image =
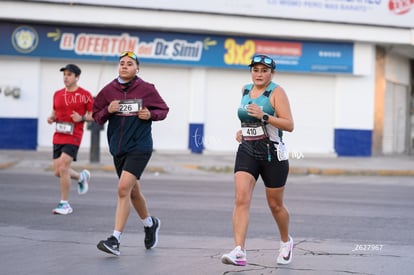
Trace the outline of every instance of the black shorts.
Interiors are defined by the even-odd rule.
[[[117,156],[113,158],[114,163],[118,177],[120,178],[123,170],[127,171],[135,176],[139,180],[151,157],[152,152],[140,152],[136,151],[134,152],[126,153],[120,156]]]
[[[60,157],[62,153],[65,153],[73,158],[73,161],[76,161],[79,148],[80,147],[75,145],[69,144],[54,144],[53,147],[53,159],[56,159]]]
[[[289,171],[289,161],[287,160],[280,161],[277,159],[273,159],[269,162],[268,160],[258,160],[245,152],[241,150],[238,150],[236,157],[234,172],[242,171],[246,172],[250,174],[254,177],[256,181],[260,175],[266,187],[271,188],[277,188],[285,186],[287,179]]]

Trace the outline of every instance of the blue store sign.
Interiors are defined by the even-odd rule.
[[[353,43],[316,42],[257,38],[163,32],[77,27],[70,27],[54,25],[0,23],[0,55],[38,57],[44,58],[90,60],[100,61],[117,62],[119,53],[126,50],[136,52],[142,61],[146,63],[169,65],[196,66],[233,69],[245,69],[249,62],[252,55],[256,53],[266,54],[276,59],[278,71],[295,72],[338,73],[353,74]]]

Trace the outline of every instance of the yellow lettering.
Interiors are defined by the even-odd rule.
[[[227,52],[224,56],[224,62],[227,64],[232,64],[234,63],[235,55],[235,49],[236,45],[237,45],[235,40],[233,39],[227,39],[225,42],[224,46],[227,51]]]
[[[224,44],[224,46],[227,51],[224,56],[224,61],[226,64],[233,65],[249,65],[251,57],[254,55],[255,51],[255,44],[253,40],[247,40],[242,44],[238,45],[234,39],[227,39]]]

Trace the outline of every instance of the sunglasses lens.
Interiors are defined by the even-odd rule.
[[[263,57],[263,61],[265,62],[265,64],[271,65],[272,64],[272,60],[269,58],[265,57],[264,59]]]
[[[260,62],[262,58],[261,56],[254,56],[253,58],[253,62]]]
[[[269,57],[258,55],[259,56],[254,56],[253,58],[253,62],[258,63],[262,62],[268,65],[272,65],[273,61]]]
[[[136,54],[132,52],[129,52],[125,51],[127,52],[122,52],[120,56],[121,58],[127,56],[128,56],[134,59],[138,62],[138,58]]]

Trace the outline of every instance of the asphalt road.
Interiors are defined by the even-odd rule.
[[[57,179],[47,172],[42,173],[8,172],[0,172],[0,243],[4,245],[0,255],[2,262],[2,274],[201,274],[274,274],[276,269],[268,263],[268,269],[256,264],[247,269],[222,265],[219,257],[233,248],[231,220],[233,201],[233,185],[231,174],[207,177],[170,177],[166,175],[145,174],[142,180],[142,187],[152,215],[158,216],[162,222],[160,233],[159,247],[150,252],[143,248],[143,228],[135,213],[131,212],[121,244],[121,257],[111,257],[97,250],[96,245],[100,239],[105,239],[112,233],[116,199],[116,176],[110,173],[100,173],[93,175],[88,194],[79,197],[73,184],[70,196],[70,202],[74,210],[73,214],[66,216],[53,215],[52,210],[59,201],[59,187]],[[296,257],[289,267],[276,270],[278,274],[410,274],[414,268],[412,252],[414,245],[414,198],[414,183],[411,177],[290,176],[285,199],[291,215],[291,232],[296,244]],[[278,235],[276,226],[267,207],[263,186],[260,180],[256,187],[251,209],[251,219],[247,242],[248,256],[253,255],[252,260],[260,262],[260,252],[265,255],[278,246]],[[136,257],[144,259],[145,263],[137,264]],[[153,268],[163,257],[162,265]],[[299,262],[309,261],[301,267]],[[121,264],[120,258],[126,259]],[[323,252],[332,249],[330,253]]]

